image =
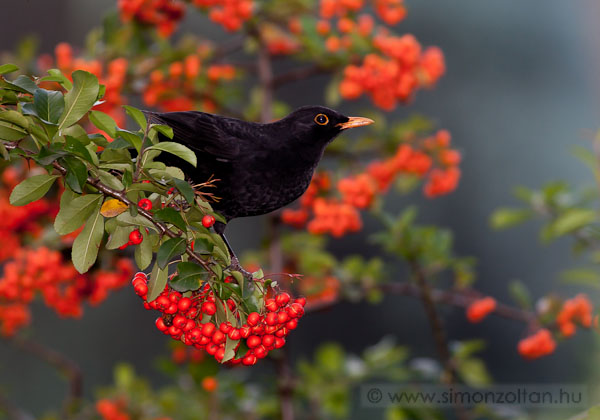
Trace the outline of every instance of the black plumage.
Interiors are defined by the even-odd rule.
[[[172,128],[174,133],[173,141],[183,144],[196,152],[198,163],[195,168],[179,158],[163,153],[159,159],[167,164],[180,167],[194,183],[204,183],[211,177],[217,179],[213,192],[220,200],[211,204],[215,210],[224,216],[227,221],[239,217],[262,215],[278,209],[292,202],[304,193],[323,154],[325,147],[345,129],[372,123],[371,119],[356,117],[348,117],[328,108],[319,106],[308,106],[297,109],[283,119],[267,124],[256,123],[195,111],[160,113],[145,111],[150,123],[164,124]],[[222,235],[225,228],[224,224],[217,224],[214,229]],[[165,136],[160,135],[160,141],[170,141]]]

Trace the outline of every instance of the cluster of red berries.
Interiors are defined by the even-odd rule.
[[[192,0],[193,4],[198,7],[205,8],[210,8],[209,17],[212,21],[221,25],[228,31],[236,31],[240,29],[245,21],[246,21],[252,16],[253,12],[254,4],[253,0]]]
[[[414,36],[409,34],[398,37],[381,33],[373,38],[373,45],[380,50],[381,54],[372,53],[365,56],[361,65],[348,65],[344,71],[344,78],[340,85],[340,94],[346,99],[355,99],[364,94],[368,94],[376,105],[385,110],[390,110],[394,108],[398,101],[408,102],[419,88],[432,86],[445,72],[444,56],[438,47],[430,47],[422,52],[421,46]]]
[[[122,21],[127,22],[134,21],[140,24],[156,27],[161,36],[169,38],[185,15],[186,5],[182,0],[119,0],[118,5]],[[253,15],[253,0],[187,0],[197,7],[208,10],[209,17],[212,21],[221,25],[229,31],[235,31],[240,29],[244,22]]]
[[[421,177],[428,176],[424,188],[424,193],[428,198],[432,198],[450,193],[457,188],[460,177],[460,170],[458,166],[461,160],[460,152],[450,148],[451,136],[447,130],[439,130],[434,135],[412,145],[404,143],[400,145],[393,157],[384,160],[373,162],[368,166],[367,171],[377,183],[381,191],[386,191],[399,174],[409,174]]]
[[[166,70],[157,69],[151,72],[148,82],[143,91],[143,99],[146,105],[155,106],[167,112],[193,109],[197,107],[193,97],[202,97],[198,104],[205,112],[213,112],[218,108],[213,98],[214,89],[218,87],[220,82],[232,80],[236,74],[235,68],[231,65],[221,64],[213,64],[206,68],[202,68],[202,58],[206,52],[201,50],[198,54],[188,55],[184,60],[172,62]]]
[[[544,328],[539,330],[534,334],[527,337],[519,341],[518,346],[518,351],[521,356],[528,359],[534,359],[553,353],[556,347],[556,343],[550,331]]]
[[[44,199],[38,200],[21,207],[12,206],[9,201],[9,193],[18,183],[22,181],[24,174],[14,166],[11,166],[6,168],[2,174],[2,182],[6,188],[0,188],[0,237],[2,240],[2,245],[0,248],[0,262],[8,259],[14,256],[23,244],[23,239],[30,237],[34,239],[40,236],[43,232],[45,222],[49,222],[53,220],[58,211],[57,203]]]
[[[492,297],[485,297],[474,301],[467,307],[466,312],[467,319],[472,323],[476,323],[480,322],[496,309],[497,304],[496,300]]]
[[[583,294],[580,294],[573,298],[565,301],[556,319],[558,326],[564,337],[569,337],[575,334],[576,330],[576,323],[577,323],[586,328],[591,328],[593,321],[593,306],[587,296]]]
[[[316,234],[329,233],[338,237],[350,232],[359,231],[362,226],[359,209],[370,208],[378,194],[386,192],[393,181],[400,175],[410,175],[426,179],[423,190],[426,197],[431,198],[450,193],[457,188],[460,177],[460,171],[458,167],[461,157],[459,152],[450,148],[450,133],[445,130],[440,130],[433,135],[419,141],[413,140],[412,144],[402,143],[392,157],[370,163],[365,172],[338,180],[337,191],[342,199],[328,197],[332,192],[331,183],[327,174],[317,174],[299,201],[300,209],[285,209],[282,213],[282,222],[300,229],[306,225],[310,233]],[[310,220],[311,213],[314,217]]]
[[[282,221],[287,224],[300,228],[308,222],[307,227],[308,231],[314,234],[320,234],[329,233],[336,237],[340,237],[349,232],[354,232],[360,230],[362,226],[360,215],[356,207],[349,203],[336,198],[324,197],[318,195],[330,192],[331,188],[330,176],[326,173],[317,173],[313,178],[307,190],[299,201],[301,208],[297,210],[289,209],[285,209],[282,213]],[[311,212],[313,217],[310,221],[307,221]]]
[[[38,66],[41,72],[56,67],[62,71],[65,75],[70,78],[72,72],[76,70],[84,70],[93,74],[98,77],[100,83],[106,86],[106,91],[101,104],[95,105],[94,109],[107,113],[116,121],[117,125],[121,127],[125,125],[125,112],[121,106],[127,102],[123,93],[123,88],[126,80],[129,63],[127,59],[123,58],[117,58],[104,64],[99,60],[95,59],[89,60],[79,57],[75,57],[71,45],[63,42],[58,44],[55,48],[55,58],[47,54],[42,55],[38,60]],[[39,86],[48,89],[58,89],[57,83],[51,82],[41,82]]]
[[[30,320],[29,305],[38,293],[42,296],[47,306],[55,310],[60,316],[69,317],[80,317],[84,311],[82,305],[85,300],[92,304],[97,304],[103,301],[107,296],[109,291],[122,287],[126,284],[134,269],[129,259],[120,259],[116,261],[114,271],[98,270],[92,273],[84,275],[78,274],[71,262],[65,261],[60,252],[41,247],[35,250],[19,249],[13,259],[6,263],[3,268],[3,276],[0,280],[0,334],[8,336],[13,335],[20,327],[27,324]]]
[[[242,342],[248,348],[245,352],[236,355],[226,362],[233,364],[253,365],[260,359],[265,357],[271,350],[282,347],[289,332],[297,327],[298,321],[304,313],[305,298],[298,298],[293,301],[287,292],[282,292],[264,301],[264,309],[262,313],[252,312],[245,317],[245,322],[241,322],[242,316],[241,309],[232,298],[224,302],[216,297],[208,283],[188,296],[184,296],[167,285],[162,293],[152,302],[147,301],[148,286],[146,273],[137,273],[132,282],[135,293],[144,300],[144,308],[161,311],[163,315],[156,320],[156,326],[163,333],[190,346],[204,350],[221,363],[225,356],[225,347],[228,340],[233,341],[237,353]],[[233,325],[231,321],[217,321],[217,305],[226,305],[238,325]],[[231,282],[233,278],[227,278],[224,282]]]
[[[174,31],[179,21],[184,17],[185,11],[185,4],[179,0],[119,0],[118,5],[120,12],[121,19],[125,22],[129,22],[133,20],[140,24],[154,26],[157,28],[159,34],[164,37],[170,36]]]

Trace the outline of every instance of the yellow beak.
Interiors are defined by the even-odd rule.
[[[346,122],[337,124],[336,126],[341,128],[343,130],[350,128],[358,127],[372,124],[375,122],[371,119],[363,117],[349,117],[349,120]]]

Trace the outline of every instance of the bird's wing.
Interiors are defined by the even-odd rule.
[[[216,116],[202,112],[194,111],[159,113],[144,111],[150,123],[163,124],[172,128],[174,134],[173,141],[180,143],[190,148],[196,152],[211,155],[217,160],[226,161],[234,160],[240,153],[240,145],[238,140],[223,130],[222,125],[218,123]]]

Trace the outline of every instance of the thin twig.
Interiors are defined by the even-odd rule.
[[[440,303],[462,308],[467,308],[474,301],[484,296],[484,295],[473,290],[459,290],[453,289],[449,290],[431,289],[431,294],[432,300],[436,303]],[[496,307],[492,314],[505,318],[523,322],[529,325],[533,325],[538,323],[535,313],[501,303],[497,303]],[[409,296],[417,297],[420,293],[419,289],[416,285],[404,281],[383,284],[374,288],[390,295]],[[314,303],[308,302],[306,306],[306,312],[315,312],[327,310],[339,303],[342,299],[335,300],[321,303]]]

